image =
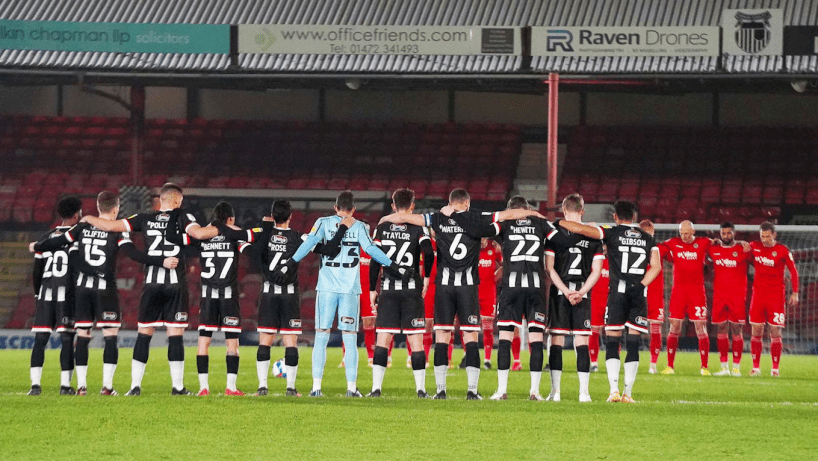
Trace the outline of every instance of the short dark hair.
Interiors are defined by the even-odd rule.
[[[181,187],[174,183],[165,183],[160,190],[160,199],[167,198],[176,195],[183,196],[183,191]]]
[[[774,233],[776,232],[775,227],[773,223],[768,221],[766,221],[760,224],[760,230],[763,231],[770,231]]]
[[[729,228],[735,230],[735,226],[732,222],[728,221],[725,221],[720,224],[720,229]]]
[[[507,203],[507,209],[529,209],[529,203],[523,196],[517,195],[512,197],[511,197]]]
[[[401,210],[410,208],[415,198],[415,192],[412,190],[407,188],[403,188],[395,191],[392,195],[393,204],[397,210]]]
[[[232,205],[225,201],[220,201],[215,205],[213,212],[213,219],[221,221],[226,222],[228,218],[236,217]]]
[[[470,200],[470,196],[466,190],[462,188],[453,189],[449,195],[449,203],[459,203],[464,202]]]
[[[119,199],[118,195],[112,192],[108,191],[103,191],[98,194],[97,199],[97,205],[100,213],[110,213],[113,209],[119,205]]]
[[[625,221],[633,221],[638,214],[638,209],[635,203],[630,201],[622,200],[617,200],[614,204],[615,213],[620,220]]]
[[[82,201],[76,197],[72,196],[61,199],[58,203],[57,209],[58,213],[61,218],[66,219],[73,217],[77,212],[81,210],[82,206]]]
[[[576,193],[572,193],[564,198],[562,203],[562,207],[566,210],[572,212],[581,212],[584,208],[584,199],[580,194]]]
[[[355,207],[353,191],[347,190],[338,195],[335,206],[339,209],[345,211],[352,211]]]
[[[288,221],[292,214],[292,210],[290,202],[287,200],[275,200],[271,208],[271,213],[276,224],[282,224]]]

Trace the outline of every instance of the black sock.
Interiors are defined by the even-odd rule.
[[[420,351],[414,351],[411,355],[411,362],[413,370],[421,370],[425,368],[426,360],[424,350],[423,352],[422,347]]]
[[[530,358],[530,371],[535,372],[542,372],[543,367],[544,355],[544,345],[542,341],[538,341],[536,342],[530,342],[531,355]],[[509,349],[510,347],[510,340],[509,343]]]
[[[620,339],[619,337],[614,337],[606,342],[606,360],[613,359],[619,359],[620,355],[619,351]]]
[[[168,339],[168,361],[184,361],[184,353],[183,340],[182,336],[169,336]]]
[[[259,345],[257,352],[257,362],[271,361],[271,347],[269,346]]]
[[[589,346],[585,345],[576,347],[577,359],[577,372],[590,372],[590,363]]]
[[[509,370],[511,365],[511,341],[501,339],[499,342],[497,358],[498,364],[498,370]],[[542,363],[540,360],[540,364]]]
[[[388,349],[377,345],[374,349],[373,360],[373,365],[376,365],[386,367],[388,360]]]
[[[110,364],[118,364],[118,355],[117,336],[105,336],[104,340],[103,363]]]
[[[441,343],[439,342],[435,344],[434,359],[434,366],[448,366],[448,343]]]
[[[626,357],[625,362],[639,362],[639,348],[641,340],[641,335],[633,335],[629,334],[626,338]]]
[[[466,351],[466,366],[480,368],[480,364],[479,345],[476,341],[467,343],[465,347]]]
[[[78,337],[77,341],[76,346],[75,358],[77,366],[88,366],[89,350],[90,337]]]
[[[60,356],[61,369],[64,371],[74,370],[74,333],[64,332],[60,334],[62,346]]]
[[[197,366],[197,370],[198,374],[207,374],[209,371],[209,355],[196,355]]]
[[[239,361],[240,359],[238,355],[226,355],[226,360],[227,374],[238,374],[239,366]]]
[[[286,347],[285,350],[285,366],[297,366],[299,359],[298,351],[297,347]]]
[[[563,359],[562,355],[563,347],[558,345],[552,345],[549,352],[549,362],[551,370],[562,371],[563,367]]]
[[[143,363],[147,363],[149,356],[150,343],[153,336],[139,333],[137,337],[134,347],[133,355],[133,359],[139,362]]]
[[[44,363],[44,359],[45,349],[48,343],[50,337],[50,333],[35,333],[35,339],[32,351],[31,356],[30,366],[33,368],[38,367],[42,367]]]

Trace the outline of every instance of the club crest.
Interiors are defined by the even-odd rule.
[[[755,54],[765,49],[769,44],[772,38],[770,20],[772,16],[768,10],[762,13],[750,14],[741,12],[737,12],[735,16],[736,21],[735,28],[735,38],[737,46],[746,53]]]

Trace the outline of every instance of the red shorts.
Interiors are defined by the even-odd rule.
[[[592,295],[591,310],[590,318],[591,327],[604,327],[605,323],[605,318],[607,307],[607,296],[601,301],[597,302],[596,303]]]
[[[434,319],[434,306],[435,290],[430,287],[424,299],[424,303],[425,317],[427,319]]]
[[[712,310],[712,317],[711,322],[717,324],[727,321],[738,324],[746,324],[746,294],[726,296],[714,293],[714,298]]]
[[[676,320],[683,320],[686,314],[691,321],[696,321],[707,320],[707,307],[705,291],[703,286],[699,287],[689,287],[681,285],[675,285],[672,290],[670,299],[669,312],[669,318]]]
[[[492,299],[488,299],[483,297],[479,297],[480,311],[480,315],[483,317],[495,317],[496,307],[496,296]]]
[[[361,314],[360,314],[362,318],[369,317],[375,317],[377,314],[373,313],[371,303],[370,304],[369,292],[365,292],[361,294],[360,305],[360,310]]]
[[[648,320],[662,322],[664,321],[664,293],[660,290],[651,290],[649,287],[647,299],[648,313]]]
[[[751,324],[762,324],[766,322],[773,326],[785,327],[785,300],[783,290],[780,295],[772,295],[766,292],[762,297],[754,293],[752,297],[749,314],[749,319]]]

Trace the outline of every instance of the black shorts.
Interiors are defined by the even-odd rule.
[[[620,290],[611,290],[608,299],[606,323],[605,330],[622,330],[626,328],[631,328],[642,333],[648,333],[647,307],[646,294],[647,289],[640,283],[629,287],[625,286]]]
[[[142,291],[138,315],[138,327],[163,327],[187,328],[188,324],[188,292],[186,284],[179,283],[173,284],[154,284],[145,284]]]
[[[522,326],[522,318],[526,319],[530,331],[539,332],[543,331],[546,325],[546,304],[543,290],[539,288],[506,288],[501,292],[497,312],[497,323],[499,327],[507,327],[511,326],[521,328]]]
[[[468,286],[447,286],[441,285],[436,288],[435,297],[434,330],[453,330],[455,315],[459,319],[461,331],[480,331],[480,309],[478,299],[478,285]]]
[[[397,334],[401,333],[410,334],[419,334],[425,332],[425,309],[419,290],[383,290],[380,295],[378,304],[376,326],[377,333],[388,333]]]
[[[302,334],[302,323],[300,313],[300,294],[284,294],[262,293],[259,300],[258,311],[258,333],[274,334],[276,333],[285,334]]]
[[[550,292],[549,305],[549,311],[547,331],[549,333],[563,335],[591,335],[590,311],[591,312],[590,298],[585,297],[576,305],[572,305],[568,299],[561,293],[557,287],[552,285]]]
[[[96,322],[96,326],[100,328],[117,328],[121,327],[121,319],[118,292],[115,284],[108,284],[109,286],[104,289],[92,288],[88,288],[84,286],[77,286],[75,293],[75,328],[91,328]]]
[[[212,331],[222,331],[232,333],[241,333],[241,320],[239,303],[237,298],[220,298],[202,297],[200,301],[200,324],[197,330]]]
[[[70,332],[74,332],[74,321],[75,301],[73,287],[63,287],[47,288],[42,285],[36,305],[36,309],[34,321],[31,331],[35,333]]]

